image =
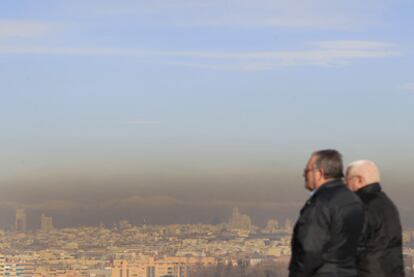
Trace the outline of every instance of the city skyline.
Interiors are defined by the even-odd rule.
[[[171,276],[175,277],[196,276],[269,276],[269,271],[281,276],[287,276],[288,264],[291,254],[290,244],[293,224],[289,218],[282,225],[276,219],[269,220],[264,228],[251,225],[249,217],[235,208],[226,224],[206,224],[134,225],[124,219],[109,227],[104,225],[63,228],[43,228],[36,230],[0,230],[0,242],[2,249],[0,256],[0,273],[7,277],[16,276],[39,277],[49,276],[60,277],[85,277],[89,276],[110,277],[146,276],[161,277]],[[403,230],[404,251],[404,266],[407,276],[413,276],[414,228]],[[16,210],[16,219],[25,211]],[[49,225],[51,218],[42,214],[41,219],[48,218]]]

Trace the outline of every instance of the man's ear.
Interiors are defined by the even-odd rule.
[[[322,180],[325,179],[325,174],[323,169],[317,169],[317,173],[318,171],[320,176],[319,175],[318,180]]]

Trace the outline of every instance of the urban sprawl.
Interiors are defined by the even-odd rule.
[[[292,221],[287,219],[281,224],[275,219],[270,219],[264,229],[252,225],[250,217],[241,213],[235,208],[228,222],[224,224],[210,225],[206,224],[188,225],[148,225],[134,226],[124,219],[110,229],[104,226],[69,228],[58,229],[54,227],[52,217],[42,214],[40,221],[40,230],[28,231],[26,227],[26,212],[22,208],[16,211],[15,223],[12,230],[0,231],[0,277],[7,277],[168,277],[185,277],[196,276],[195,272],[201,268],[216,267],[250,267],[261,264],[267,263],[286,271],[290,257],[290,243],[292,231]],[[407,271],[413,271],[414,243],[414,230],[404,230],[404,263]]]

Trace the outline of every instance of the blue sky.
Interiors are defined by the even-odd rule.
[[[5,184],[55,184],[64,179],[77,178],[82,182],[92,179],[101,180],[118,177],[145,176],[188,179],[197,187],[197,182],[211,177],[227,179],[237,173],[250,178],[267,177],[277,183],[288,175],[296,182],[302,182],[300,174],[309,154],[316,149],[334,147],[343,152],[347,163],[354,159],[367,158],[377,161],[388,179],[401,187],[412,183],[410,165],[414,162],[413,133],[414,76],[413,1],[263,1],[92,1],[13,1],[3,0],[0,4],[0,123],[2,127],[0,165],[0,181]]]

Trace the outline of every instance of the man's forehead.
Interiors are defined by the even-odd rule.
[[[309,158],[306,164],[306,168],[309,168],[313,166],[314,162],[313,163],[312,158],[313,157]]]
[[[309,158],[308,163],[309,165],[314,163],[317,157],[316,155],[313,155]]]

